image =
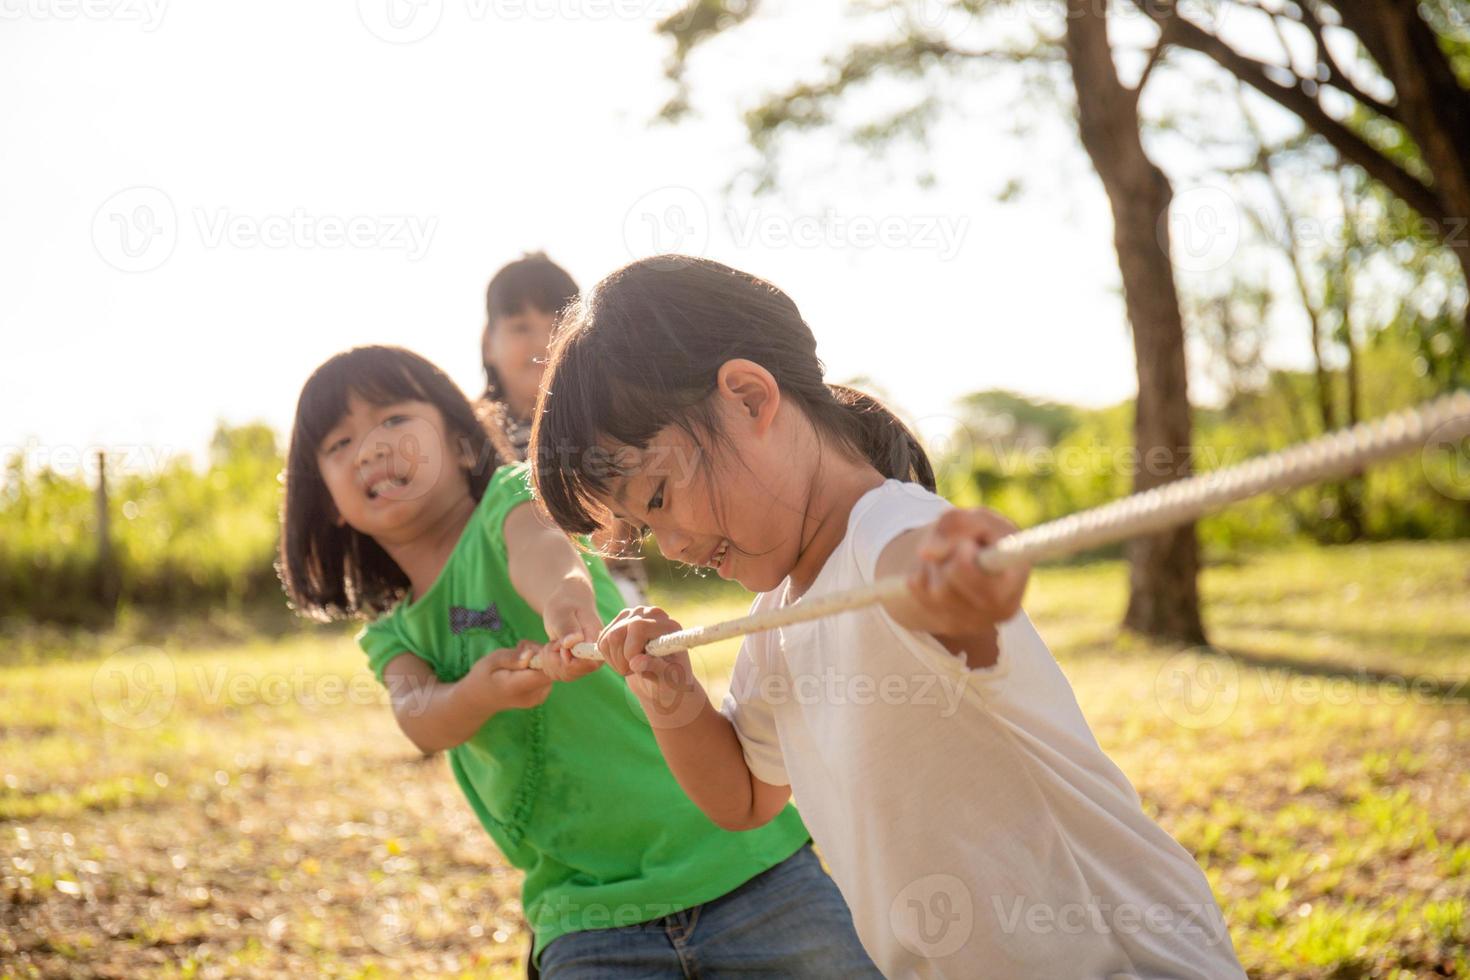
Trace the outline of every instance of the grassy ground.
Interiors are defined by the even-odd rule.
[[[400,735],[348,635],[329,631],[208,645],[196,633],[116,650],[137,635],[78,640],[67,657],[10,647],[0,668],[0,976],[516,975],[526,940],[518,927],[518,873],[505,866],[457,792],[442,756],[423,760]],[[1161,650],[1116,636],[1125,583],[1120,565],[1046,569],[1033,582],[1026,607],[1062,663],[1100,742],[1136,784],[1148,809],[1205,865],[1244,963],[1258,977],[1470,976],[1470,760],[1470,543],[1285,552],[1206,572],[1207,620],[1219,652]],[[743,612],[748,601],[697,583],[666,603],[688,625]],[[738,644],[731,642],[700,659],[707,679],[718,686]]]

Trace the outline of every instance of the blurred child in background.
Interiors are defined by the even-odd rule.
[[[486,295],[486,324],[482,333],[481,350],[486,386],[475,408],[486,427],[503,432],[518,461],[526,459],[534,408],[558,314],[580,294],[573,277],[539,250],[503,266],[490,280]],[[637,556],[640,538],[627,526],[616,526],[593,537],[594,546],[603,552],[607,567],[629,607],[646,602],[648,581],[645,567]]]

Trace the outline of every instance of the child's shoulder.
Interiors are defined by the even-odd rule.
[[[502,532],[504,520],[507,514],[522,503],[532,501],[534,497],[530,476],[529,463],[522,461],[502,464],[490,475],[472,520],[493,539],[499,539]]]
[[[363,621],[354,637],[361,645],[366,637],[370,642],[372,638],[399,635],[402,631],[403,612],[407,604],[406,597],[399,597],[391,606],[371,618]]]
[[[486,485],[485,496],[498,500],[517,501],[533,499],[530,464],[526,461],[512,461],[498,466],[491,474]]]
[[[367,656],[370,668],[380,682],[384,681],[384,669],[389,661],[400,654],[408,651],[408,645],[399,628],[400,613],[402,606],[401,601],[391,609],[364,624],[354,637],[356,643]]]
[[[865,581],[872,581],[878,560],[887,544],[902,533],[931,523],[954,505],[941,496],[920,484],[890,478],[860,498],[849,517],[848,533],[842,544],[855,564],[858,575]]]
[[[874,579],[877,562],[887,545],[900,534],[931,523],[954,505],[922,485],[889,478],[860,497],[849,512],[846,533],[830,555],[805,595],[809,596],[842,591],[871,583]],[[789,577],[775,588],[759,594],[752,605],[751,614],[776,609],[791,603]]]

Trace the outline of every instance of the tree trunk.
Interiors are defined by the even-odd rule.
[[[1345,424],[1350,427],[1359,424],[1361,403],[1359,354],[1353,320],[1356,284],[1353,257],[1361,244],[1357,233],[1358,223],[1355,201],[1344,182],[1347,177],[1339,166],[1338,181],[1348,238],[1343,247],[1339,275],[1342,284],[1340,338],[1347,351]],[[1367,523],[1364,506],[1366,471],[1358,468],[1337,485],[1339,497],[1339,512],[1348,531],[1348,541],[1358,541],[1367,535]]]
[[[1365,473],[1362,469],[1350,474],[1337,484],[1339,514],[1347,531],[1347,541],[1358,541],[1365,537],[1368,528],[1363,506]],[[1350,322],[1345,320],[1344,327],[1344,340],[1347,346],[1348,360],[1346,371],[1347,393],[1346,425],[1353,426],[1359,422],[1359,400],[1360,370],[1357,347],[1352,332]]]
[[[112,540],[105,452],[100,450],[96,453],[97,471],[97,483],[94,493],[94,498],[97,528],[97,550],[95,572],[95,596],[100,606],[111,615],[115,613],[118,597],[118,578],[116,561]]]
[[[1105,188],[1115,221],[1114,236],[1128,317],[1133,331],[1138,384],[1134,431],[1138,462],[1133,481],[1136,492],[1190,475],[1191,420],[1185,365],[1183,324],[1170,256],[1167,212],[1173,194],[1167,178],[1142,150],[1135,93],[1119,81],[1107,36],[1106,6],[1086,0],[1067,0],[1066,49],[1076,89],[1081,140]],[[1204,643],[1198,596],[1198,550],[1193,524],[1130,542],[1130,596],[1123,626],[1148,636],[1169,641]]]

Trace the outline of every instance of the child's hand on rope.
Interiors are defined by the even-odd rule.
[[[917,565],[908,578],[911,596],[921,608],[931,633],[959,637],[971,636],[1012,618],[1019,611],[1030,568],[1019,566],[996,572],[985,571],[977,562],[978,552],[1017,530],[1014,524],[986,508],[954,508],[945,512],[919,536]]]
[[[603,631],[597,642],[597,646],[611,668],[628,679],[629,686],[639,698],[651,720],[657,725],[659,717],[685,716],[688,712],[689,698],[696,696],[704,699],[705,693],[694,675],[688,651],[678,651],[662,657],[643,652],[647,643],[657,637],[678,631],[683,628],[659,607],[637,606],[622,611]]]
[[[477,660],[460,683],[468,686],[478,704],[488,713],[510,708],[531,708],[543,702],[551,690],[552,679],[542,672],[529,667],[530,657],[541,650],[540,645],[530,640],[522,640],[515,647],[495,650]]]
[[[579,659],[572,654],[571,648],[581,642],[596,642],[602,627],[590,582],[580,577],[569,578],[548,598],[543,608],[543,619],[550,642],[542,653],[539,668],[553,681],[574,681],[591,673],[602,665],[598,660]]]

